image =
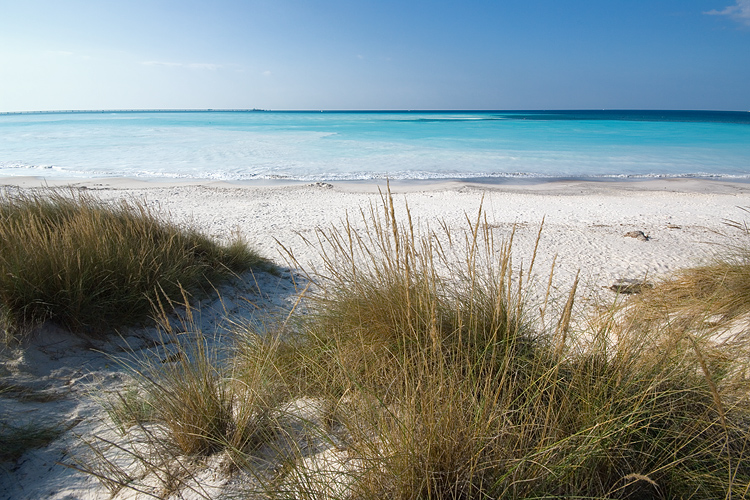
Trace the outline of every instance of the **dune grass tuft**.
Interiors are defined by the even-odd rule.
[[[750,245],[747,240],[750,232],[744,223],[729,221],[727,225],[742,231],[742,236],[733,238],[708,264],[679,270],[653,287],[623,303],[616,308],[619,318],[614,327],[615,334],[629,338],[635,335],[659,339],[651,348],[662,350],[683,349],[704,365],[701,370],[721,373],[721,384],[730,384],[730,378],[726,372],[734,373],[735,382],[742,386],[746,385],[746,374],[750,368],[750,343],[748,339],[748,326],[750,319]]]
[[[16,425],[9,424],[4,418],[0,420],[0,464],[5,462],[12,463],[19,459],[22,455],[31,449],[44,447],[59,437],[64,431],[61,425],[39,425],[39,423]]]
[[[163,491],[159,498],[189,490],[197,498],[212,498],[208,489],[192,476],[212,459],[221,472],[228,475],[247,466],[256,449],[273,440],[278,431],[276,409],[288,396],[274,364],[278,341],[260,337],[242,324],[235,324],[232,337],[236,342],[235,355],[230,357],[215,339],[208,338],[195,321],[186,296],[178,308],[183,312],[178,321],[166,312],[174,307],[160,306],[157,314],[162,346],[147,356],[134,353],[120,362],[133,379],[126,389],[101,400],[110,420],[110,434],[99,434],[83,438],[83,450],[76,453],[69,467],[98,478],[113,494],[124,488],[148,495],[156,485]]]
[[[573,332],[570,325],[574,307],[574,289],[552,332],[533,329],[523,282],[533,271],[513,269],[510,242],[499,246],[481,216],[468,225],[464,234],[415,233],[407,210],[407,227],[400,227],[390,195],[384,197],[383,216],[372,210],[366,219],[367,230],[358,232],[351,226],[321,232],[319,240],[326,268],[316,277],[321,292],[312,297],[313,308],[300,337],[293,340],[300,376],[295,385],[332,403],[348,437],[350,457],[363,465],[344,496],[352,498],[485,498],[569,497],[610,498],[655,497],[722,497],[749,485],[750,469],[744,455],[748,438],[747,423],[747,386],[723,385],[721,381],[739,361],[724,356],[708,343],[686,335],[665,347],[663,331],[634,331],[616,338],[611,324],[600,324],[599,331]]]
[[[750,247],[740,248],[735,247],[727,254],[721,255],[706,265],[681,270],[652,289],[646,290],[627,305],[633,306],[633,313],[639,315],[641,322],[672,322],[676,327],[678,323],[684,328],[695,328],[706,322],[717,324],[725,324],[750,313]]]
[[[258,446],[272,427],[269,413],[276,403],[282,402],[285,394],[277,390],[279,383],[275,368],[272,363],[275,344],[273,340],[265,340],[251,334],[241,334],[241,326],[237,325],[234,333],[244,345],[241,351],[242,355],[222,363],[216,350],[211,348],[203,332],[195,325],[190,308],[186,305],[187,312],[178,330],[171,324],[163,310],[160,322],[163,337],[172,345],[174,353],[165,359],[140,362],[137,370],[140,387],[151,407],[150,419],[165,426],[167,438],[184,454],[191,456],[205,456],[227,450],[241,454]]]
[[[144,204],[136,201],[105,203],[84,192],[47,189],[28,191],[6,189],[0,193],[0,314],[5,325],[11,329],[49,319],[75,331],[98,333],[125,325],[141,323],[149,316],[157,293],[178,301],[182,289],[194,292],[212,282],[253,267],[270,265],[238,239],[228,245],[218,244],[192,228],[179,226],[164,220]]]
[[[508,349],[520,360],[533,342],[531,331],[523,317],[522,298],[511,282],[509,245],[502,249],[497,259],[483,259],[477,247],[496,248],[492,236],[480,219],[470,223],[468,238],[448,244],[451,234],[418,236],[411,225],[400,227],[395,215],[392,198],[383,200],[386,211],[384,217],[372,210],[366,219],[366,229],[361,235],[349,224],[342,230],[321,231],[319,240],[325,242],[321,252],[324,268],[311,278],[321,290],[307,299],[314,311],[314,321],[305,323],[302,345],[309,354],[320,359],[308,359],[302,364],[318,367],[326,379],[318,381],[306,372],[304,378],[310,391],[316,383],[327,392],[334,388],[343,394],[362,384],[371,389],[384,385],[393,387],[406,382],[402,377],[406,369],[416,364],[444,363],[463,367],[490,368],[503,350]],[[457,252],[465,258],[464,267],[448,264],[456,258]],[[426,353],[432,353],[436,358],[429,360]]]

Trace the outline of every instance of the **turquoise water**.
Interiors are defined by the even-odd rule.
[[[171,178],[239,181],[269,179],[319,181],[374,179],[483,179],[496,181],[541,178],[605,178],[696,177],[750,179],[750,112],[609,111],[453,112],[330,112],[204,111],[200,112],[111,112],[0,114],[0,176],[37,176],[51,179],[119,176],[152,179]]]

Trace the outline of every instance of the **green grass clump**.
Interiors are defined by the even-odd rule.
[[[45,447],[60,436],[64,431],[61,426],[46,426],[37,424],[11,425],[10,423],[0,420],[0,463],[7,462],[11,463],[17,461],[23,454],[32,449]]]
[[[196,328],[188,306],[188,313],[178,333],[164,315],[161,322],[164,338],[169,340],[176,352],[161,361],[154,360],[141,362],[137,370],[140,391],[151,410],[147,411],[149,420],[164,426],[166,440],[183,454],[189,456],[206,456],[225,450],[238,457],[260,445],[264,436],[272,432],[273,425],[269,413],[274,406],[284,400],[286,394],[279,390],[278,376],[272,362],[275,343],[271,340],[265,340],[236,330],[237,342],[246,342],[241,356],[225,364],[218,359],[218,352],[210,348],[203,332]],[[136,403],[130,408],[141,412]]]
[[[194,292],[212,282],[256,266],[269,266],[239,238],[227,246],[216,243],[193,228],[181,227],[162,219],[143,203],[125,201],[105,203],[86,193],[45,189],[38,191],[3,190],[0,194],[0,308],[5,324],[11,328],[35,323],[49,319],[75,331],[98,333],[120,326],[143,322],[151,312],[157,294],[176,300],[180,298],[182,289]]]

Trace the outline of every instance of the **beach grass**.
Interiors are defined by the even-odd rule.
[[[630,321],[643,324],[645,328],[651,328],[655,325],[669,324],[671,328],[696,331],[717,330],[727,326],[750,314],[750,231],[745,223],[730,220],[726,223],[736,230],[740,230],[740,235],[732,238],[724,245],[723,250],[707,264],[678,271],[651,290],[647,290],[629,303]]]
[[[185,456],[204,457],[230,452],[234,463],[257,481],[255,493],[265,498],[420,499],[517,498],[741,498],[750,491],[748,383],[744,382],[746,341],[738,337],[732,347],[694,329],[670,327],[674,322],[635,322],[617,306],[591,321],[572,321],[577,314],[575,284],[560,310],[543,311],[556,319],[543,326],[531,312],[539,310],[528,292],[535,258],[522,270],[512,262],[512,241],[497,242],[481,210],[462,232],[440,224],[440,232],[419,227],[409,215],[398,217],[391,193],[385,193],[381,205],[363,211],[364,231],[351,224],[319,231],[312,243],[320,252],[323,268],[308,273],[313,285],[305,300],[304,314],[288,316],[277,333],[256,332],[247,326],[235,329],[237,355],[223,365],[206,350],[183,357],[176,365],[154,364],[138,371],[154,408],[169,408],[153,419],[174,451],[159,463],[148,462],[162,442],[155,437],[139,463],[151,463],[151,471],[116,484],[138,489],[149,475],[163,477],[170,459],[184,464]],[[285,409],[296,405],[310,408],[305,439],[295,439],[284,423]],[[188,483],[176,472],[172,482]],[[268,468],[269,455],[277,466]]]
[[[23,454],[32,449],[37,448],[43,448],[63,434],[64,430],[61,425],[39,425],[39,423],[15,425],[12,425],[3,418],[0,422],[0,463],[12,463],[19,459]]]
[[[69,467],[94,476],[113,494],[125,488],[142,493],[159,489],[163,497],[189,490],[195,498],[213,498],[208,489],[192,476],[207,462],[221,456],[219,468],[222,474],[230,475],[235,471],[248,468],[254,452],[277,436],[281,430],[278,407],[287,400],[288,395],[275,363],[278,344],[277,339],[260,337],[244,323],[235,323],[228,341],[236,346],[231,348],[207,336],[197,324],[187,298],[184,294],[178,319],[170,314],[173,305],[160,304],[157,315],[161,348],[152,356],[135,355],[121,360],[122,367],[132,377],[127,389],[100,400],[118,439],[96,435],[83,437],[84,451],[75,455]],[[227,350],[234,352],[227,358]]]
[[[278,376],[273,363],[274,341],[241,334],[241,326],[235,325],[234,334],[242,342],[252,342],[252,346],[242,349],[243,355],[232,359],[227,363],[221,363],[217,350],[210,347],[209,340],[193,320],[190,308],[186,305],[186,312],[177,328],[170,320],[163,309],[159,324],[162,338],[172,346],[172,354],[163,360],[153,359],[139,363],[137,370],[140,391],[149,405],[148,420],[166,424],[166,437],[182,454],[190,456],[207,456],[223,450],[245,452],[255,448],[272,427],[269,415],[271,409],[285,400],[284,392],[278,390]]]
[[[74,331],[99,334],[124,326],[143,323],[150,315],[157,296],[178,300],[183,289],[191,293],[210,289],[211,284],[254,267],[270,268],[270,264],[253,251],[239,238],[227,244],[219,244],[191,227],[177,225],[166,220],[142,202],[135,200],[106,203],[83,191],[46,189],[24,190],[5,189],[0,194],[0,316],[7,332],[17,332],[26,326],[50,320]]]
[[[497,243],[481,215],[460,234],[416,234],[411,223],[399,227],[392,198],[385,197],[381,216],[371,210],[365,234],[357,233],[350,226],[322,233],[324,268],[316,279],[321,291],[311,298],[315,312],[306,323],[301,338],[293,339],[300,375],[293,385],[330,402],[349,441],[349,458],[360,466],[355,474],[346,474],[346,498],[537,498],[541,497],[608,498],[641,497],[723,497],[747,486],[750,472],[743,453],[748,440],[746,386],[723,383],[744,360],[730,357],[725,347],[712,344],[708,338],[662,330],[635,330],[615,336],[612,323],[600,322],[594,331],[573,331],[574,289],[550,330],[535,328],[524,282],[534,270],[513,268],[511,242]],[[314,498],[309,480],[297,486]],[[294,477],[314,477],[314,468]]]

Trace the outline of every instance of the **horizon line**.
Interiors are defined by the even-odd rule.
[[[50,110],[4,111],[0,111],[0,115],[55,114],[116,113],[184,113],[219,112],[226,113],[237,112],[308,113],[406,113],[413,112],[436,113],[443,112],[447,113],[468,112],[569,112],[573,111],[598,112],[710,112],[741,113],[750,112],[750,110],[702,109],[669,109],[647,108],[560,108],[546,109],[542,108],[532,109],[415,109],[274,109],[252,108],[123,108],[119,109],[84,109]]]

